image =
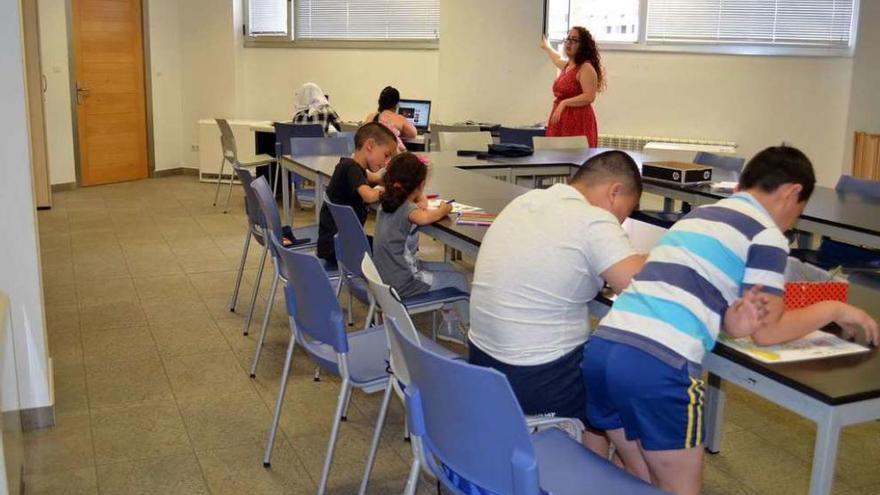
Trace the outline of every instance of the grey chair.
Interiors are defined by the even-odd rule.
[[[544,137],[546,131],[543,127],[537,128],[531,127],[519,128],[501,127],[499,130],[499,141],[503,144],[518,144],[528,146],[534,148],[533,137]]]
[[[235,137],[227,119],[215,119],[220,130],[220,139],[223,156],[221,162],[220,170],[218,174],[217,183],[213,205],[216,206],[222,181],[224,169],[227,162],[231,164],[236,163],[239,167],[246,168],[254,168],[269,165],[275,163],[275,158],[266,154],[260,154],[255,156],[253,160],[245,162],[240,161],[238,157]],[[228,189],[223,213],[227,213],[235,176],[234,171],[230,176]]]
[[[431,143],[432,151],[442,151],[442,145],[439,138],[439,133],[479,132],[481,127],[474,125],[447,125],[432,123],[429,126],[429,131],[431,139]]]
[[[440,145],[440,149],[444,151],[457,151],[461,150],[480,151],[488,151],[488,147],[493,141],[492,137],[490,132],[482,131],[478,132],[439,132],[437,141]]]

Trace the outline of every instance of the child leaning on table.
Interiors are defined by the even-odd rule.
[[[642,271],[620,295],[586,346],[582,365],[587,392],[587,416],[591,426],[607,432],[629,471],[675,494],[698,494],[701,487],[704,389],[700,366],[704,355],[713,349],[720,329],[735,337],[749,336],[760,345],[769,345],[797,339],[834,321],[851,337],[861,327],[869,343],[880,344],[877,323],[862,310],[841,302],[827,300],[802,309],[786,311],[783,304],[784,274],[789,247],[783,231],[790,229],[802,213],[815,184],[813,168],[806,156],[794,147],[771,147],[755,155],[745,168],[734,196],[696,209],[674,225],[654,246]]]
[[[419,258],[419,227],[431,224],[447,216],[452,210],[452,205],[442,201],[437,209],[429,209],[424,194],[428,166],[412,153],[402,153],[392,159],[384,176],[385,189],[380,202],[381,206],[378,212],[373,245],[373,260],[384,282],[395,288],[401,297],[410,297],[434,290],[451,287],[469,293],[468,283],[464,274],[460,272],[450,263],[424,261]],[[443,313],[445,329],[441,330],[441,335],[463,342],[463,328],[468,328],[468,301],[453,303],[452,308],[444,308]]]

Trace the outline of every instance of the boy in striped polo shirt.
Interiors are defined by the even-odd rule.
[[[696,209],[673,226],[654,246],[644,267],[620,295],[587,344],[582,365],[587,391],[587,415],[591,426],[607,432],[629,471],[674,494],[698,494],[701,487],[704,386],[701,377],[702,356],[713,349],[720,329],[735,337],[749,336],[761,346],[793,340],[830,323],[837,323],[851,336],[859,327],[865,330],[868,342],[880,344],[877,323],[861,310],[840,302],[826,301],[798,310],[786,311],[783,304],[784,274],[789,247],[783,231],[791,228],[802,212],[815,184],[813,168],[806,156],[795,148],[784,146],[765,149],[754,157],[742,172],[737,195]]]

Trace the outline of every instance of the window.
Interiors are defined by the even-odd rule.
[[[249,42],[262,44],[269,40],[275,43],[279,42],[338,43],[389,42],[394,43],[413,42],[436,46],[439,36],[439,20],[440,0],[244,0],[247,11],[247,32]]]
[[[859,0],[546,0],[546,29],[551,40],[562,41],[570,26],[581,25],[587,27],[606,48],[751,54],[808,55],[851,55],[854,46]],[[623,18],[616,30],[607,19],[609,15],[614,19]]]

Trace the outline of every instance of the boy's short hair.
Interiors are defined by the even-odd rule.
[[[782,144],[781,146],[769,147],[758,153],[746,164],[739,181],[739,188],[743,190],[757,188],[766,193],[772,193],[782,185],[788,183],[799,184],[803,187],[798,198],[801,203],[809,199],[814,189],[816,180],[812,164],[805,154],[796,148]]]
[[[355,135],[355,149],[361,149],[368,139],[373,139],[378,145],[386,145],[392,143],[396,143],[396,136],[383,124],[374,122],[370,122],[363,125],[358,129]]]
[[[642,179],[637,165],[631,156],[624,152],[616,150],[611,150],[596,155],[586,161],[569,181],[570,184],[580,183],[591,184],[599,184],[612,181],[622,183],[629,191],[641,196],[642,190]]]

